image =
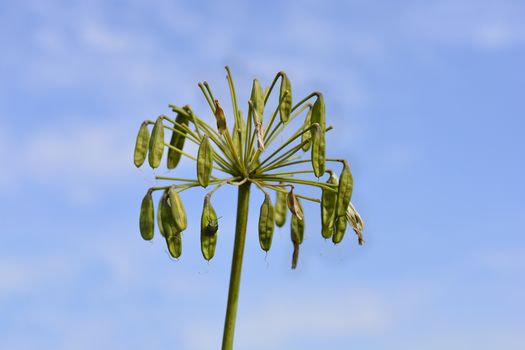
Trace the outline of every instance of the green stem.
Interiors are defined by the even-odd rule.
[[[247,182],[240,186],[238,192],[237,218],[236,221],[236,230],[233,254],[229,289],[224,329],[223,337],[222,350],[232,350],[233,348],[235,325],[238,303],[240,284],[243,257],[245,244],[250,192],[250,182]]]

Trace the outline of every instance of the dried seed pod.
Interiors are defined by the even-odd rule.
[[[287,205],[293,215],[297,216],[298,220],[303,220],[303,213],[302,208],[299,203],[298,199],[293,192],[293,188],[288,192],[287,199]]]
[[[180,232],[178,232],[174,234],[166,237],[166,241],[168,249],[169,252],[172,257],[176,259],[180,257],[182,252],[182,236]]]
[[[264,137],[264,130],[262,124],[256,121],[255,120],[255,125],[257,137],[257,141],[258,149],[261,153],[262,152],[265,150]]]
[[[183,150],[184,145],[187,131],[185,127],[189,126],[189,121],[188,117],[184,115],[179,113],[176,117],[174,127],[178,131],[172,131],[172,137],[171,135],[170,145],[178,149],[179,150]],[[167,169],[174,169],[178,164],[181,158],[181,153],[175,149],[169,147],[167,157]]]
[[[345,216],[338,216],[340,217],[336,217],[335,224],[335,230],[333,235],[332,238],[333,243],[336,244],[340,243],[344,237],[347,226],[347,221]]]
[[[354,207],[351,202],[350,202],[347,209],[346,216],[346,217],[348,221],[351,225],[358,238],[358,241],[359,245],[363,245],[364,241],[362,233],[364,227],[364,223],[361,217],[357,211]]]
[[[224,134],[227,130],[227,126],[226,119],[224,112],[217,99],[214,101],[215,109],[215,116],[217,124],[217,128],[220,134]]]
[[[153,128],[151,137],[149,143],[149,148],[148,159],[149,165],[153,168],[159,167],[162,158],[164,147],[164,128],[162,122],[163,118],[161,115],[156,121]]]
[[[187,226],[187,219],[185,210],[181,199],[177,191],[175,186],[171,186],[168,191],[168,195],[169,199],[168,203],[171,210],[172,215],[175,226],[178,232],[181,232],[185,230]],[[164,217],[163,220],[164,222]]]
[[[255,115],[255,119],[257,122],[262,124],[263,115],[264,111],[264,96],[262,88],[259,81],[256,79],[254,79],[253,82],[250,100],[252,101],[254,109]]]
[[[312,135],[311,146],[311,161],[315,176],[319,177],[323,175],[325,171],[325,134],[317,123],[313,123],[311,131]]]
[[[207,187],[211,176],[213,160],[213,149],[209,140],[209,136],[205,134],[201,141],[198,151],[197,162],[197,176],[199,184],[204,187]]]
[[[141,125],[137,136],[136,141],[134,152],[134,163],[137,168],[141,166],[144,162],[147,154],[150,136],[146,120]]]
[[[261,248],[265,251],[267,251],[270,249],[272,241],[275,222],[274,219],[274,208],[269,194],[265,193],[265,198],[262,204],[260,209],[259,226],[259,240]]]
[[[281,227],[285,224],[286,220],[287,212],[287,197],[286,193],[280,191],[276,191],[275,215],[275,220],[277,227]]]
[[[282,100],[279,107],[280,118],[283,123],[289,119],[291,113],[292,105],[292,90],[290,80],[284,72],[281,72],[281,84],[280,89],[279,100]],[[288,92],[285,96],[286,90]]]
[[[204,258],[208,261],[213,258],[216,246],[217,241],[218,219],[215,211],[211,204],[211,195],[207,194],[204,199],[204,203],[201,218],[201,251]]]
[[[312,112],[311,108],[310,108],[306,116],[303,126],[303,130],[309,129],[303,133],[301,137],[301,143],[303,143],[302,149],[304,152],[308,151],[311,145],[311,132],[309,128],[310,128],[311,124],[311,116]]]
[[[325,238],[330,238],[334,232],[335,210],[336,208],[337,192],[326,190],[328,189],[323,189],[321,199],[321,210],[322,232],[322,236]],[[338,185],[338,179],[334,172],[330,170],[326,170],[329,172],[330,176],[326,183],[326,184],[331,185],[334,187]]]
[[[340,176],[338,190],[336,206],[336,217],[344,216],[346,215],[346,211],[351,199],[353,188],[353,178],[347,161],[345,159],[343,162],[343,168]]]
[[[142,201],[141,205],[139,222],[140,230],[141,235],[144,240],[151,240],[154,235],[154,208],[153,204],[152,191],[148,190]]]
[[[292,258],[292,269],[296,268],[299,255],[299,245],[303,242],[304,236],[304,219],[299,219],[296,215],[292,215],[291,222],[291,238],[294,248]],[[298,204],[302,212],[302,206],[298,199]]]

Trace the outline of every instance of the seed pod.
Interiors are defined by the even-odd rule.
[[[326,124],[325,107],[324,98],[322,94],[318,92],[316,101],[313,106],[312,108],[311,123],[318,123],[323,131],[326,129]]]
[[[359,245],[363,245],[364,241],[362,233],[363,231],[364,223],[361,217],[357,211],[354,207],[351,202],[350,202],[347,209],[346,216],[346,217],[348,221],[351,225],[358,238],[358,241]]]
[[[304,237],[304,218],[300,218],[296,215],[292,215],[291,224],[291,234],[292,242],[296,242],[300,245],[303,241]],[[302,206],[298,198],[297,202],[301,212],[303,211]]]
[[[314,172],[317,178],[323,175],[325,170],[325,132],[326,126],[325,107],[323,95],[321,93],[317,93],[317,99],[312,108],[311,123],[313,124],[318,123],[321,130],[319,137],[312,139],[312,147],[315,148],[319,155],[319,161],[317,165],[314,165]]]
[[[347,226],[347,221],[345,216],[338,216],[340,217],[336,217],[335,224],[335,229],[334,233],[332,237],[333,244],[337,244],[341,242],[344,236]]]
[[[277,227],[281,227],[285,224],[286,220],[287,212],[287,196],[284,192],[278,191],[276,191],[275,215],[275,220]]]
[[[287,203],[288,207],[293,215],[297,216],[298,220],[303,220],[303,212],[301,207],[297,198],[293,192],[293,188],[288,192],[287,199]]]
[[[148,190],[142,201],[141,205],[139,222],[140,230],[141,235],[144,240],[152,240],[154,233],[154,211],[152,195],[152,191]]]
[[[256,121],[255,120],[255,124],[257,139],[258,150],[262,153],[265,149],[264,138],[264,130],[262,124]]]
[[[158,216],[159,228],[164,237],[167,238],[174,235],[178,232],[180,232],[176,224],[173,216],[172,209],[170,206],[169,195],[169,191],[165,190],[161,198],[161,202],[159,204],[159,209],[158,209],[160,216],[160,221]]]
[[[283,123],[288,120],[291,113],[292,105],[292,90],[290,81],[287,76],[283,71],[281,75],[282,76],[279,96],[280,104],[279,108],[280,118]],[[289,92],[285,95],[286,90]]]
[[[189,126],[189,120],[185,115],[181,114],[177,114],[175,121],[174,128],[179,131],[172,131],[172,137],[171,135],[170,145],[178,149],[179,150],[183,150],[184,145],[186,137],[185,136],[187,131],[185,127]],[[173,148],[169,148],[167,156],[167,169],[174,169],[178,164],[181,158],[181,153]]]
[[[291,224],[291,238],[294,248],[292,258],[292,269],[296,268],[299,255],[299,245],[303,242],[304,236],[304,220],[300,220],[296,215],[292,215]],[[302,212],[302,207],[299,201],[298,202]]]
[[[163,225],[162,220],[162,213],[165,202],[164,201],[164,196],[161,196],[161,198],[159,200],[157,208],[157,225],[162,236],[164,237],[166,236],[165,234]]]
[[[321,210],[322,232],[322,236],[325,238],[330,238],[334,231],[335,210],[336,208],[337,192],[326,190],[328,189],[323,189],[321,199]],[[335,187],[338,185],[338,179],[334,172],[330,170],[326,170],[330,173],[330,176],[326,183]]]
[[[214,100],[215,110],[215,115],[217,124],[217,128],[220,134],[224,134],[227,130],[227,125],[225,116],[224,112],[219,103],[218,100]]]
[[[325,134],[317,123],[313,123],[311,131],[312,135],[311,161],[315,176],[319,177],[323,175],[325,171]]]
[[[311,116],[312,112],[311,108],[310,108],[306,116],[303,126],[303,130],[309,129],[303,133],[301,138],[301,142],[303,143],[302,149],[304,152],[308,151],[311,145],[311,132],[309,128],[310,128],[311,124]]]
[[[264,97],[263,93],[262,88],[259,81],[256,79],[254,79],[253,82],[251,95],[250,100],[252,101],[254,109],[255,114],[255,120],[260,123],[262,124],[263,115],[264,111]]]
[[[267,251],[270,249],[272,241],[275,222],[274,219],[274,208],[270,198],[269,194],[265,193],[265,198],[262,205],[260,209],[259,226],[259,240],[261,248],[265,251]]]
[[[176,259],[180,257],[182,252],[182,236],[180,232],[178,232],[174,234],[166,237],[166,241],[168,249],[169,252],[172,257]]]
[[[240,117],[238,121],[236,120],[234,124],[233,133],[232,131],[233,137],[233,142],[236,153],[239,155],[241,154],[242,147],[246,132],[246,126],[242,117],[241,112],[240,110],[239,113],[239,117]]]
[[[159,167],[162,158],[164,147],[164,128],[162,122],[163,118],[161,115],[156,121],[153,128],[151,137],[149,143],[149,149],[148,160],[151,167],[155,168]]]
[[[185,230],[187,226],[187,219],[184,207],[181,199],[177,191],[175,186],[171,186],[168,191],[169,202],[168,203],[171,210],[173,220],[176,228],[179,233]],[[164,222],[164,217],[163,220]]]
[[[134,152],[134,163],[137,168],[141,166],[144,162],[147,154],[150,135],[149,136],[149,131],[147,125],[148,125],[145,120],[141,125],[137,136],[136,141]]]
[[[216,246],[217,240],[218,221],[216,213],[214,209],[211,204],[210,193],[205,196],[204,202],[203,209],[201,217],[201,251],[204,258],[208,261],[213,258]]]
[[[348,205],[349,205],[352,194],[353,186],[353,178],[347,161],[345,160],[342,162],[344,163],[341,175],[340,175],[336,206],[336,217],[345,216]]]
[[[212,170],[213,154],[213,149],[211,145],[209,139],[209,135],[205,134],[201,141],[198,151],[197,160],[197,178],[200,185],[204,187],[208,186],[211,175]]]

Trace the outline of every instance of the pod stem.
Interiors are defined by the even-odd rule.
[[[223,335],[222,350],[232,350],[233,346],[235,326],[239,294],[242,266],[247,226],[250,190],[250,182],[246,182],[238,188],[238,201],[237,210],[236,229],[230,279],[226,315]]]

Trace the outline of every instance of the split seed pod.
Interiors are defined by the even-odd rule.
[[[287,199],[287,205],[293,215],[297,216],[298,220],[303,220],[303,213],[302,208],[299,203],[298,199],[293,192],[293,188],[288,192]]]
[[[323,175],[325,171],[325,136],[326,124],[325,107],[323,95],[320,93],[317,94],[317,99],[312,108],[311,121],[312,125],[316,123],[319,124],[320,130],[320,134],[318,138],[314,137],[312,140],[312,147],[316,148],[319,155],[319,161],[318,165],[314,165],[314,172],[317,178]]]
[[[322,233],[323,238],[330,238],[334,231],[334,227],[335,213],[337,197],[337,192],[331,191],[323,188],[321,199],[321,211]],[[338,179],[334,172],[330,170],[326,170],[329,172],[330,176],[326,183],[326,184],[334,186],[334,187],[338,185]]]
[[[136,141],[134,153],[134,163],[137,168],[141,166],[145,161],[148,149],[150,134],[149,136],[149,131],[147,125],[148,125],[145,120],[141,125],[137,136]]]
[[[149,143],[149,152],[148,157],[149,165],[153,168],[159,167],[162,158],[164,147],[164,128],[162,123],[163,117],[161,116],[157,118],[157,119],[154,125]]]
[[[282,76],[281,82],[279,98],[280,102],[282,100],[279,107],[280,119],[284,123],[288,120],[291,113],[292,105],[292,90],[290,80],[284,72],[281,72],[281,78]],[[285,96],[286,90],[288,92]]]
[[[255,120],[260,123],[262,124],[263,115],[264,111],[264,96],[262,88],[259,81],[256,79],[254,79],[253,82],[251,95],[250,99],[252,102],[255,113]]]
[[[204,187],[207,187],[211,176],[213,160],[213,149],[209,141],[209,137],[206,133],[202,139],[202,140],[198,150],[197,163],[197,176],[199,184]]]
[[[354,207],[351,202],[350,202],[347,209],[346,216],[346,217],[348,221],[351,225],[354,231],[358,237],[358,241],[359,245],[363,245],[364,241],[362,233],[363,231],[364,223],[361,217],[357,211]]]
[[[311,147],[311,158],[313,170],[316,177],[319,177],[323,175],[325,171],[325,134],[317,123],[313,123],[311,131],[312,136]]]
[[[306,116],[303,127],[303,130],[307,130],[302,134],[301,139],[301,143],[303,143],[302,149],[304,152],[308,151],[311,145],[311,132],[309,128],[310,128],[311,124],[311,116],[312,112],[311,108],[310,108]]]
[[[142,201],[141,205],[139,222],[140,230],[141,235],[144,240],[151,240],[154,235],[154,208],[153,204],[152,191],[148,190]]]
[[[287,208],[287,197],[286,193],[280,191],[276,191],[275,215],[275,220],[276,224],[278,227],[282,227],[285,223],[288,209]]]
[[[213,258],[216,246],[217,241],[218,219],[215,211],[211,204],[211,194],[206,194],[204,201],[203,209],[201,217],[201,251],[204,258],[208,261]]]
[[[299,219],[296,215],[292,215],[291,224],[291,238],[294,248],[292,256],[292,269],[296,268],[299,255],[299,245],[303,242],[304,236],[304,219]],[[297,200],[298,205],[302,212],[302,206],[299,200]]]
[[[224,112],[219,103],[218,100],[214,100],[215,110],[215,116],[217,124],[217,128],[220,134],[224,134],[227,130],[227,125],[225,116]]]
[[[170,145],[177,149],[169,148],[168,150],[167,159],[167,169],[174,169],[178,164],[181,158],[181,153],[180,153],[183,149],[186,137],[186,127],[188,127],[189,123],[188,117],[184,115],[179,113],[175,120],[174,129],[171,136]],[[176,149],[181,150],[177,151]]]
[[[260,209],[259,226],[259,240],[261,248],[265,251],[268,251],[271,247],[275,222],[274,219],[274,208],[269,194],[265,193],[265,198],[262,205]]]
[[[181,199],[177,191],[175,186],[171,186],[168,191],[169,202],[168,202],[171,209],[172,217],[174,221],[177,231],[181,232],[185,230],[187,226],[187,219],[185,210]],[[163,220],[164,222],[164,217]]]

